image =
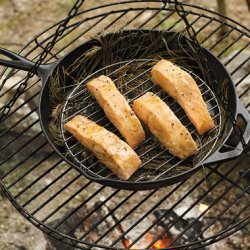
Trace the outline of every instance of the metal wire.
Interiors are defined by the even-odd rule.
[[[97,105],[96,101],[87,94],[86,83],[91,79],[101,74],[103,71],[108,70],[111,72],[108,76],[119,86],[118,88],[129,101],[131,103],[140,96],[149,91],[155,90],[155,86],[150,81],[143,78],[140,80],[143,75],[150,79],[151,66],[145,67],[153,61],[149,59],[138,59],[136,60],[127,61],[108,66],[91,75],[84,80],[69,94],[63,108],[61,120],[62,122],[61,127],[63,131],[62,135],[67,149],[73,159],[82,170],[98,178],[117,179],[117,178],[111,171],[107,171],[107,168],[96,161],[93,163],[93,157],[89,156],[87,152],[74,140],[70,134],[63,129],[65,123],[77,114],[83,114],[96,122],[101,123],[105,128],[111,125],[109,121],[101,122],[106,120],[105,115],[100,116],[100,110],[91,108]],[[166,177],[169,172],[174,170],[183,162],[174,157],[165,150],[159,148],[159,144],[151,144],[147,143],[150,139],[153,143],[152,136],[140,146],[143,147],[147,144],[146,151],[137,147],[140,157],[143,161],[139,175],[134,175],[131,181],[142,182],[150,180],[157,180]],[[221,112],[216,97],[208,86],[197,76],[190,72],[189,73],[193,76],[202,92],[203,97],[210,108],[209,110],[217,124],[215,129],[208,134],[209,140],[205,137],[199,137],[193,128],[190,132],[191,134],[195,133],[200,143],[199,148],[200,152],[206,152],[208,147],[210,148],[206,155],[200,157],[198,153],[196,157],[200,160],[194,166],[199,165],[202,160],[206,158],[208,154],[212,151],[215,144],[220,135],[221,121]],[[170,101],[166,95],[162,99],[167,102],[170,108],[177,114],[181,110],[172,99]],[[131,75],[131,72],[127,71],[123,72],[123,69],[133,65],[133,77],[128,79],[125,78]],[[151,170],[151,162],[154,160],[158,160],[158,166]],[[179,118],[183,123],[188,116],[182,114]],[[136,72],[134,68],[141,68],[142,66],[147,68],[143,71]],[[143,156],[149,153],[153,153],[150,159],[144,158]],[[128,95],[136,89],[138,93],[134,96]],[[138,80],[138,83],[132,87],[129,86],[136,81],[134,80]],[[81,101],[78,107],[76,105],[76,100],[80,99]],[[162,94],[161,90],[157,89],[156,93],[157,95]],[[82,153],[87,156],[88,159],[82,159]],[[164,158],[162,159],[158,157],[164,153]],[[186,127],[190,126],[191,122],[185,124]],[[123,83],[119,83],[119,79],[123,79]],[[117,129],[112,129],[112,132],[117,132]],[[177,163],[171,166],[171,162],[177,162]],[[98,169],[94,171],[94,169],[98,164]],[[170,165],[166,168],[162,168],[168,164]],[[139,89],[143,89],[142,90],[138,92]]]

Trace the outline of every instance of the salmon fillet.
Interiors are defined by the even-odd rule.
[[[175,115],[167,105],[166,103],[161,100],[158,96],[150,92],[148,92],[133,102],[133,108],[137,116],[146,124],[153,135],[168,149],[170,153],[176,156],[181,159],[185,159],[197,152],[197,146],[188,130],[186,129]]]
[[[175,65],[169,61],[165,60],[161,60],[154,66],[151,72],[153,82],[161,86],[172,98],[176,100],[186,113],[190,120],[196,128],[199,134],[201,135],[205,133],[215,127],[214,123],[208,111],[206,104],[203,99],[200,90],[195,81],[188,73]]]
[[[64,125],[65,130],[69,132],[76,138],[79,143],[89,150],[106,166],[114,172],[120,179],[124,180],[128,180],[133,173],[138,169],[141,164],[141,160],[131,147],[128,145],[114,134],[85,117],[80,115],[78,115]]]
[[[94,79],[86,84],[87,88],[93,97],[95,97],[98,102],[103,109],[106,115],[109,119],[119,131],[129,145],[133,148],[137,147],[141,142],[145,140],[145,136],[144,131],[140,122],[136,116],[123,95],[119,91],[116,87],[112,80],[108,77],[103,75]]]

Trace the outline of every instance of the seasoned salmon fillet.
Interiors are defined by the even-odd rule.
[[[150,92],[148,92],[133,102],[133,108],[137,116],[146,124],[153,135],[168,149],[170,153],[176,156],[181,159],[185,159],[197,152],[197,146],[188,130],[186,129],[165,102],[164,102],[156,95]]]
[[[65,130],[69,132],[76,138],[78,142],[94,154],[102,163],[113,171],[120,179],[124,180],[128,180],[133,173],[138,169],[141,164],[141,160],[131,147],[128,145],[114,134],[85,117],[80,115],[78,115],[64,125]]]
[[[188,73],[180,68],[169,61],[165,60],[161,60],[154,66],[151,72],[153,82],[159,85],[174,99],[175,99],[184,110],[190,120],[196,128],[199,134],[203,134],[215,127],[214,123],[208,111],[206,104],[203,99],[200,90],[195,81]]]
[[[119,131],[129,145],[133,148],[137,147],[141,142],[145,140],[145,136],[144,131],[140,122],[136,116],[123,95],[118,90],[113,82],[109,77],[103,75],[94,79],[86,84],[87,88],[93,97],[95,97],[100,106],[102,107],[106,115],[109,119]]]

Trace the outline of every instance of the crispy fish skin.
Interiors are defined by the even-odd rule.
[[[141,164],[141,160],[132,148],[114,134],[85,117],[80,115],[77,115],[71,120],[67,122],[64,126],[65,130],[69,132],[76,138],[78,142],[92,152],[102,163],[113,171],[120,179],[124,180],[128,180],[133,173],[138,169]]]
[[[91,94],[97,101],[103,109],[106,115],[119,131],[125,139],[128,144],[133,148],[137,147],[139,144],[145,140],[145,134],[142,126],[139,120],[136,116],[123,95],[118,90],[113,82],[109,77],[103,75],[94,79],[86,84],[87,88]]]
[[[176,156],[181,159],[185,159],[189,157],[197,152],[197,146],[188,130],[186,129],[175,115],[167,105],[166,103],[161,100],[158,96],[150,92],[148,92],[133,102],[133,108],[137,116],[146,124],[153,135],[168,149],[170,153]]]
[[[206,104],[203,99],[200,90],[195,81],[191,76],[191,75],[169,61],[165,60],[160,60],[153,68],[151,71],[152,79],[154,83],[160,85],[172,98],[176,100],[186,113],[190,120],[196,128],[199,134],[202,135],[210,130],[215,127],[214,123],[208,111]]]

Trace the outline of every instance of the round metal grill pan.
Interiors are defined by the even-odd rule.
[[[250,125],[249,120],[249,115],[236,96],[233,83],[229,75],[221,63],[208,51],[202,48],[203,55],[197,58],[197,50],[191,40],[186,39],[183,34],[174,32],[162,32],[155,30],[137,30],[123,30],[118,32],[110,33],[81,45],[64,57],[50,65],[40,65],[37,72],[43,79],[38,110],[41,126],[45,136],[57,153],[67,162],[72,165],[87,177],[113,187],[138,190],[156,188],[181,181],[191,175],[203,163],[211,163],[239,156],[243,149],[241,142],[229,152],[223,152],[219,151],[232,132],[234,124],[229,116],[233,119],[240,114],[248,124],[241,136],[245,141],[249,140],[248,130]],[[98,47],[97,55],[99,61],[91,72],[85,75],[86,77],[101,68],[98,72],[106,75],[115,72],[118,76],[111,79],[121,78],[126,80],[120,87],[126,92],[125,86],[132,90],[126,98],[131,99],[130,95],[137,92],[138,97],[143,92],[150,90],[146,85],[140,90],[136,85],[128,84],[129,81],[140,86],[143,76],[149,78],[143,70],[150,71],[150,60],[161,57],[173,60],[182,66],[204,79],[213,72],[217,78],[213,81],[208,80],[206,84],[214,91],[223,111],[223,133],[206,137],[213,142],[219,138],[219,143],[211,144],[207,141],[208,146],[204,147],[203,138],[196,137],[201,150],[197,157],[186,162],[181,162],[170,156],[166,157],[162,150],[151,137],[143,144],[144,150],[138,148],[138,153],[143,158],[144,166],[148,165],[152,169],[142,173],[138,171],[139,177],[135,175],[135,180],[124,182],[118,180],[114,177],[93,158],[79,149],[73,152],[74,142],[64,147],[59,146],[50,128],[54,116],[59,124],[55,126],[60,129],[61,108],[64,104],[65,93],[59,95],[62,103],[58,106],[51,100],[52,87],[63,82],[63,89],[73,88],[72,84],[77,85],[83,80],[75,81],[74,76],[80,74],[79,70],[82,66],[78,61],[80,55],[88,50],[91,60],[95,59],[92,53]],[[9,51],[3,50],[4,55],[17,60],[12,62],[3,60],[3,64],[28,70],[33,67],[34,63]],[[71,149],[73,157],[81,157],[89,162],[87,168],[81,168],[71,158],[67,156],[67,147]],[[103,114],[98,113],[99,107],[88,103],[89,99],[77,98],[72,101],[72,107],[85,101],[88,107],[96,108],[96,119],[101,119]],[[108,59],[107,54],[98,44],[102,44],[102,39],[112,39],[113,42],[109,44]],[[199,58],[205,58],[214,70],[207,70],[199,65]],[[133,65],[140,58],[148,59],[147,63],[139,65]],[[66,138],[62,138],[62,131],[58,131],[63,144]],[[111,123],[107,126],[103,117],[104,125],[112,131]],[[72,66],[73,74],[69,77],[68,70]],[[120,63],[129,59],[128,63],[121,67]],[[127,78],[137,74],[139,78]],[[79,63],[76,68],[71,61]],[[188,126],[192,124],[183,121],[184,125]],[[180,119],[186,115],[179,113]],[[211,103],[212,111],[215,105]],[[174,110],[180,110],[175,105]],[[146,35],[151,40],[145,39]],[[86,162],[80,162],[85,166]],[[55,109],[59,111],[54,114]],[[221,122],[216,124],[221,126]],[[139,73],[135,72],[140,69]],[[171,44],[174,48],[170,48]]]
[[[122,139],[123,139],[115,127],[107,118],[95,99],[91,97],[86,88],[86,83],[92,79],[97,77],[103,74],[107,74],[114,82],[123,95],[124,95],[131,105],[134,100],[148,91],[152,91],[164,100],[192,135],[198,146],[199,150],[198,154],[184,161],[177,158],[170,154],[150,133],[145,127],[146,139],[144,143],[136,148],[135,150],[142,160],[142,167],[130,178],[129,182],[141,183],[151,181],[167,180],[167,178],[176,176],[181,174],[200,164],[213,150],[221,131],[221,114],[219,102],[214,94],[207,84],[196,75],[189,71],[189,72],[196,81],[201,91],[210,113],[216,125],[216,127],[204,136],[200,136],[193,126],[180,106],[158,86],[152,83],[150,76],[150,70],[157,60],[143,59],[136,59],[134,60],[121,62],[104,68],[91,75],[85,79],[69,94],[64,106],[61,119],[61,127],[64,141],[71,160],[76,164],[80,171],[85,173],[89,179],[110,180],[118,180],[116,176],[95,157],[78,143],[73,136],[63,129],[64,124],[78,114],[83,115],[96,122],[100,125],[113,132]]]

